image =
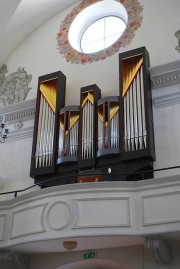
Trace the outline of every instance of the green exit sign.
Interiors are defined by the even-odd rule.
[[[84,254],[84,259],[92,259],[96,258],[96,253],[94,252],[87,252],[85,253]]]

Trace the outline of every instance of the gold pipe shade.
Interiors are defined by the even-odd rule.
[[[79,119],[79,111],[72,111],[69,113],[71,114],[70,117],[69,132],[72,128],[76,123]],[[64,132],[64,112],[60,114],[59,122],[60,126]]]
[[[71,161],[77,161],[78,145],[78,136],[79,116],[79,107],[77,106],[72,106],[70,107],[66,107],[60,111],[59,120],[59,126],[60,124],[59,133],[59,140],[58,155],[59,163]]]
[[[55,113],[57,94],[57,90],[58,78],[55,78],[50,80],[44,81],[42,81],[40,85],[40,90],[47,102],[53,111]]]
[[[90,91],[83,93],[83,98],[82,107],[84,107],[84,106],[88,100],[90,101],[93,106],[94,104],[94,98],[93,91]]]
[[[109,123],[112,119],[116,114],[119,110],[119,105],[117,105],[110,110]],[[101,105],[98,106],[98,111],[97,111],[99,119],[103,122],[104,120],[103,119],[103,115]],[[108,120],[106,123],[107,124],[106,127],[108,124]]]
[[[143,63],[143,57],[140,53],[140,55],[137,55],[123,59],[122,62],[122,73],[123,85],[123,89],[122,96],[124,97],[126,94],[136,75],[140,69]]]
[[[118,96],[112,96],[108,97],[105,97],[98,101],[97,109],[98,119],[98,139],[97,156],[99,157],[103,155],[110,154],[115,154],[119,153],[119,100]]]

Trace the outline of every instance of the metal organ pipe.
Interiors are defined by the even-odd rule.
[[[94,121],[93,117],[94,113],[94,105],[93,94],[88,92],[89,93],[87,93],[82,106],[82,124],[83,122],[82,129],[82,160],[86,159],[90,159],[93,158],[94,153],[93,152],[93,139]]]
[[[68,106],[60,110],[59,121],[59,139],[58,154],[58,158],[57,162],[59,163],[77,161],[78,147],[78,138],[79,118],[79,106]]]
[[[48,166],[52,164],[52,155],[53,147],[54,127],[55,122],[54,120],[55,118],[54,113],[43,95],[42,93],[40,99],[39,118],[39,122],[37,135],[36,150],[35,156],[36,158],[35,167],[38,168],[44,167]]]
[[[97,107],[98,115],[98,145],[97,156],[99,157],[106,154],[115,154],[119,153],[119,122],[119,97],[115,96],[109,96],[111,97],[106,97],[99,100],[98,103]]]
[[[147,144],[146,141],[147,135],[145,117],[145,107],[144,94],[143,71],[143,65],[142,56],[137,56],[130,58],[124,60],[124,70],[125,68],[123,80],[124,89],[123,93],[124,113],[124,148],[125,152],[138,150],[147,148]]]
[[[41,94],[40,100],[39,115],[39,119],[38,123],[39,123],[38,127],[37,138],[36,144],[35,159],[36,159],[35,162],[35,166],[36,168],[41,167],[41,157],[42,153],[41,148],[41,137],[42,133],[41,128],[42,130],[42,124],[43,110],[43,106],[44,102],[43,97]]]

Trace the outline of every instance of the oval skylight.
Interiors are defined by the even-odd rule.
[[[70,27],[68,36],[71,46],[76,50],[87,54],[90,53],[94,53],[102,50],[110,46],[118,40],[123,33],[126,27],[128,20],[128,16],[126,10],[122,4],[116,1],[112,0],[106,0],[95,3],[86,8],[78,14],[72,23]]]
[[[100,51],[108,47],[117,41],[123,33],[126,27],[125,23],[122,19],[118,17],[109,16],[100,19],[91,24],[85,31],[82,36],[80,43],[81,51],[85,53],[92,53]]]

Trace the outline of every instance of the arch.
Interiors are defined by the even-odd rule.
[[[93,260],[88,260],[78,261],[67,264],[64,265],[56,268],[57,269],[133,269],[125,265],[121,264],[118,263],[110,260],[95,259]]]

